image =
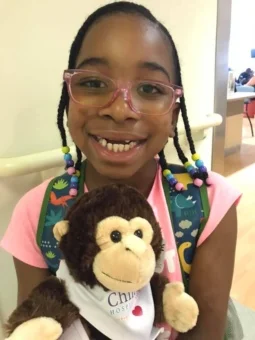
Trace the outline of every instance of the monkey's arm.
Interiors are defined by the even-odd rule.
[[[165,319],[163,305],[163,294],[166,286],[169,282],[167,278],[160,274],[156,273],[155,272],[150,282],[151,286],[154,303],[155,309],[155,315],[154,324],[160,324],[165,322]]]
[[[65,286],[63,282],[55,277],[50,277],[50,278],[41,283],[35,288],[33,290],[27,299],[20,305],[16,309],[9,318],[5,326],[8,336],[19,326],[29,320],[42,317],[46,317],[54,319],[56,321],[65,329],[71,325],[75,320],[79,318],[79,309],[69,301]]]
[[[172,327],[179,332],[184,333],[193,328],[196,324],[199,312],[197,304],[193,298],[185,292],[183,282],[175,282],[169,283],[167,279],[162,275],[155,273],[151,281],[151,285],[155,308],[155,319],[154,324],[166,323]]]

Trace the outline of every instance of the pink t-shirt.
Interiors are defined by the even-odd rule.
[[[47,268],[46,264],[39,248],[36,242],[36,234],[42,203],[47,186],[50,180],[47,180],[24,195],[18,203],[12,216],[10,223],[2,240],[0,246],[16,258],[32,266],[43,268]],[[180,265],[176,247],[175,238],[172,228],[167,205],[164,194],[160,166],[157,173],[148,201],[152,207],[155,215],[162,229],[165,245],[165,251],[161,259],[158,263],[157,272],[162,272],[168,277],[170,281],[182,281]],[[206,240],[219,224],[222,219],[233,204],[237,204],[241,196],[240,192],[231,186],[225,178],[211,171],[210,175],[213,183],[208,189],[208,193],[210,208],[210,215],[204,230],[198,241],[198,247]]]

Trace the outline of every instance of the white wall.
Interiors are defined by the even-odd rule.
[[[231,31],[229,51],[229,66],[236,72],[235,76],[237,76],[247,68],[251,68],[255,71],[255,58],[251,58],[251,49],[255,49],[254,26],[255,0],[232,0],[232,10],[231,27]]]
[[[1,95],[0,135],[5,142],[0,145],[0,156],[5,157],[34,152],[41,150],[48,150],[59,145],[60,140],[55,125],[63,69],[67,66],[68,51],[78,28],[90,12],[108,1],[95,1],[74,0],[73,5],[74,11],[70,11],[70,1],[52,0],[38,1],[26,0],[21,3],[17,0],[3,0],[0,4],[0,30],[1,52],[0,61],[2,66],[0,87]],[[216,0],[198,0],[192,1],[178,0],[178,6],[175,0],[160,0],[160,7],[155,0],[138,1],[147,5],[171,31],[179,49],[180,54],[189,113],[192,118],[200,117],[206,113],[212,113],[214,96],[214,67],[216,20]],[[41,137],[37,137],[39,133],[43,133]]]
[[[107,1],[91,0],[72,0],[72,6],[69,0],[53,0],[36,1],[30,0],[1,0],[0,5],[0,34],[1,52],[0,56],[1,72],[0,92],[1,96],[0,131],[1,140],[0,147],[0,157],[17,156],[39,151],[48,150],[60,146],[60,140],[55,123],[57,106],[59,100],[62,71],[66,68],[69,48],[78,28],[89,13],[100,5],[107,3]],[[148,6],[159,19],[170,29],[179,50],[183,73],[183,77],[189,115],[191,120],[197,120],[206,114],[213,112],[214,100],[214,74],[217,0],[177,0],[160,0],[160,4],[154,0],[140,0],[139,2]],[[0,180],[0,213],[1,219],[0,238],[6,228],[14,205],[24,192],[41,181],[41,174],[36,174],[17,178]],[[16,303],[16,282],[12,262],[9,256],[0,251],[1,273],[5,272],[0,281],[0,304],[4,317],[8,315]],[[207,164],[210,166],[211,156],[211,134],[204,141],[199,143],[198,148]],[[175,152],[172,148],[168,148],[168,160],[176,161]]]

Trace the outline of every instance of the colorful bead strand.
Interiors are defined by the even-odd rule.
[[[72,155],[70,153],[70,149],[68,146],[64,146],[63,148],[62,146],[62,151],[64,154],[64,161],[65,159],[67,173],[71,176],[71,183],[69,193],[69,195],[74,197],[77,196],[78,193],[79,181],[80,172],[79,171],[75,169],[74,162],[72,159]]]
[[[194,176],[197,172],[197,170],[190,162],[186,162],[184,165],[184,166],[189,174],[190,174],[191,178],[194,178]],[[197,178],[196,177],[193,181],[194,185],[198,187],[201,187],[203,185],[203,181],[201,179]]]
[[[202,174],[204,174],[208,173],[208,171],[204,164],[204,163],[200,158],[199,154],[196,153],[192,155],[192,159],[195,163],[196,166]],[[212,183],[211,179],[209,177],[205,180],[207,184],[207,185],[211,185]]]
[[[163,172],[163,174],[166,179],[172,188],[173,188],[177,191],[182,191],[184,189],[184,185],[183,184],[178,182],[172,173],[169,169],[165,169]]]

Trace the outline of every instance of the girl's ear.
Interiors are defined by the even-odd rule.
[[[177,125],[178,121],[178,119],[180,111],[180,103],[176,102],[173,107],[172,114],[172,120],[171,124],[169,137],[172,138],[175,136],[175,129]]]

